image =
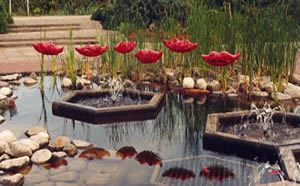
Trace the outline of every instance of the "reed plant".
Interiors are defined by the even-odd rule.
[[[73,40],[73,33],[71,27],[69,30],[69,42],[66,53],[66,63],[67,61],[66,70],[66,74],[71,77],[72,84],[72,88],[73,90],[76,89],[77,70],[75,60],[75,56]]]

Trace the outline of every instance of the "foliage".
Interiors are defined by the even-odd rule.
[[[13,23],[13,19],[12,18],[7,11],[5,2],[2,0],[0,0],[0,34],[3,33],[7,33],[8,29],[8,24],[9,24]]]
[[[92,15],[92,19],[95,20],[101,21],[104,29],[117,29],[121,23],[126,23],[135,24],[141,28],[145,28],[149,27],[149,25],[158,23],[165,17],[176,12],[175,18],[179,21],[183,22],[186,20],[187,14],[186,10],[188,5],[184,2],[177,0],[117,0],[112,3],[101,7]]]

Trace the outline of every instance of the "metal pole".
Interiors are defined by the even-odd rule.
[[[11,4],[11,0],[9,0],[9,10],[10,16],[12,13]]]
[[[27,16],[29,16],[29,0],[27,0]]]

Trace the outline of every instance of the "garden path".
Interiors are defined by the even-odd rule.
[[[41,16],[37,17],[14,17],[14,24],[10,25],[8,34],[0,34],[0,74],[34,72],[40,72],[40,63],[39,56],[32,46],[32,43],[39,42],[42,35],[43,38],[46,34],[46,41],[53,42],[60,46],[64,45],[66,49],[69,39],[69,28],[72,28],[73,34],[73,41],[75,45],[94,43],[96,42],[95,35],[103,33],[99,22],[90,20],[90,16]],[[45,69],[50,71],[51,67],[50,60],[45,57]]]

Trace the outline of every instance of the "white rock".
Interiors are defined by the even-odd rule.
[[[4,117],[0,115],[0,124],[4,122],[5,120],[5,118]]]
[[[36,135],[42,132],[48,133],[47,132],[47,130],[39,126],[33,126],[32,128],[26,131],[25,132],[26,135],[30,137],[31,136]]]
[[[4,81],[0,81],[0,88],[5,87],[9,87],[9,83]]]
[[[209,82],[207,86],[207,89],[214,91],[220,91],[221,89],[221,83],[220,85],[219,81],[214,80],[210,82]]]
[[[78,149],[84,149],[94,146],[92,144],[85,141],[80,140],[76,140],[76,138],[74,141],[73,139],[71,143],[75,145]]]
[[[61,151],[57,152],[53,152],[52,155],[54,158],[63,158],[67,157],[67,154],[65,152]]]
[[[0,178],[0,184],[7,186],[14,186],[23,185],[24,181],[24,176],[22,174],[18,173],[16,174],[11,176],[7,176]]]
[[[8,143],[8,142],[0,140],[0,152],[1,154],[4,153],[11,155],[12,155],[12,153],[10,149],[10,147]]]
[[[201,78],[202,79],[198,79],[197,82],[198,89],[202,90],[206,90],[207,88],[207,83],[205,79]]]
[[[1,89],[0,87],[0,94],[5,95],[3,96],[8,96],[8,97],[12,95],[13,93],[13,92],[10,88],[6,87],[2,87]]]
[[[29,139],[33,141],[34,141],[39,144],[40,147],[44,147],[44,146],[48,145],[49,141],[49,137],[48,139],[47,135],[49,136],[47,133],[43,132],[40,133],[36,135],[31,136]]]
[[[29,164],[30,160],[28,156],[24,156],[24,157],[15,158],[13,159],[5,160],[1,162],[0,163],[0,169],[5,170],[5,171],[15,169],[19,169]]]
[[[251,93],[251,97],[254,98],[267,98],[269,95],[269,93],[264,91],[252,91]]]
[[[67,143],[65,146],[64,144],[63,151],[66,152],[69,157],[73,157],[77,155],[78,152],[76,146],[70,143]]]
[[[292,99],[292,97],[290,95],[281,93],[279,92],[277,92],[277,96],[276,94],[278,101],[291,101]],[[272,93],[272,98],[275,99],[275,93]]]
[[[62,150],[65,146],[66,145],[71,143],[69,142],[71,142],[69,138],[64,136],[58,136],[58,137],[51,141],[49,145],[49,149],[51,149],[53,151],[58,151]]]
[[[36,142],[29,139],[24,139],[17,141],[17,142],[25,146],[27,146],[32,150],[30,151],[34,152],[39,149],[39,144]],[[16,143],[15,141],[14,143]]]
[[[193,89],[195,84],[194,80],[190,77],[187,77],[183,79],[183,88],[192,89]]]
[[[31,158],[31,161],[34,163],[38,164],[42,164],[48,162],[51,158],[52,156],[52,152],[47,149],[43,149],[39,150],[34,153],[33,154]]]
[[[288,85],[288,88],[284,90],[284,94],[287,94],[291,96],[292,98],[293,99],[300,98],[300,87],[292,84],[290,82]]]
[[[292,78],[293,82],[297,85],[300,85],[300,75],[296,74],[293,74]]]
[[[58,175],[54,175],[49,177],[49,180],[58,182],[62,181],[66,181],[67,183],[67,181],[71,182],[72,181],[76,181],[78,176],[78,174],[77,173],[73,171],[68,171],[70,172],[65,172]]]
[[[37,82],[38,81],[29,77],[28,77],[26,78],[25,78],[23,83],[25,84],[23,85],[30,85],[28,86],[36,84]]]
[[[19,74],[14,74],[10,75],[0,76],[0,80],[5,81],[13,81],[18,79],[22,76]]]
[[[9,143],[9,146],[13,156],[16,157],[30,156],[32,155],[32,151],[29,146],[25,146],[24,144],[20,143],[17,141],[15,142]]]
[[[61,84],[63,88],[72,88],[72,83],[71,79],[64,77],[62,83]]]
[[[37,74],[34,72],[32,72],[29,76],[29,78],[31,78],[35,80],[37,80]]]
[[[9,130],[5,130],[1,132],[0,135],[0,140],[8,142],[13,142],[17,140],[16,136],[10,131]]]
[[[0,101],[8,99],[7,98],[7,96],[0,94]]]
[[[10,157],[6,154],[4,154],[0,156],[0,162],[6,160],[10,159]]]

